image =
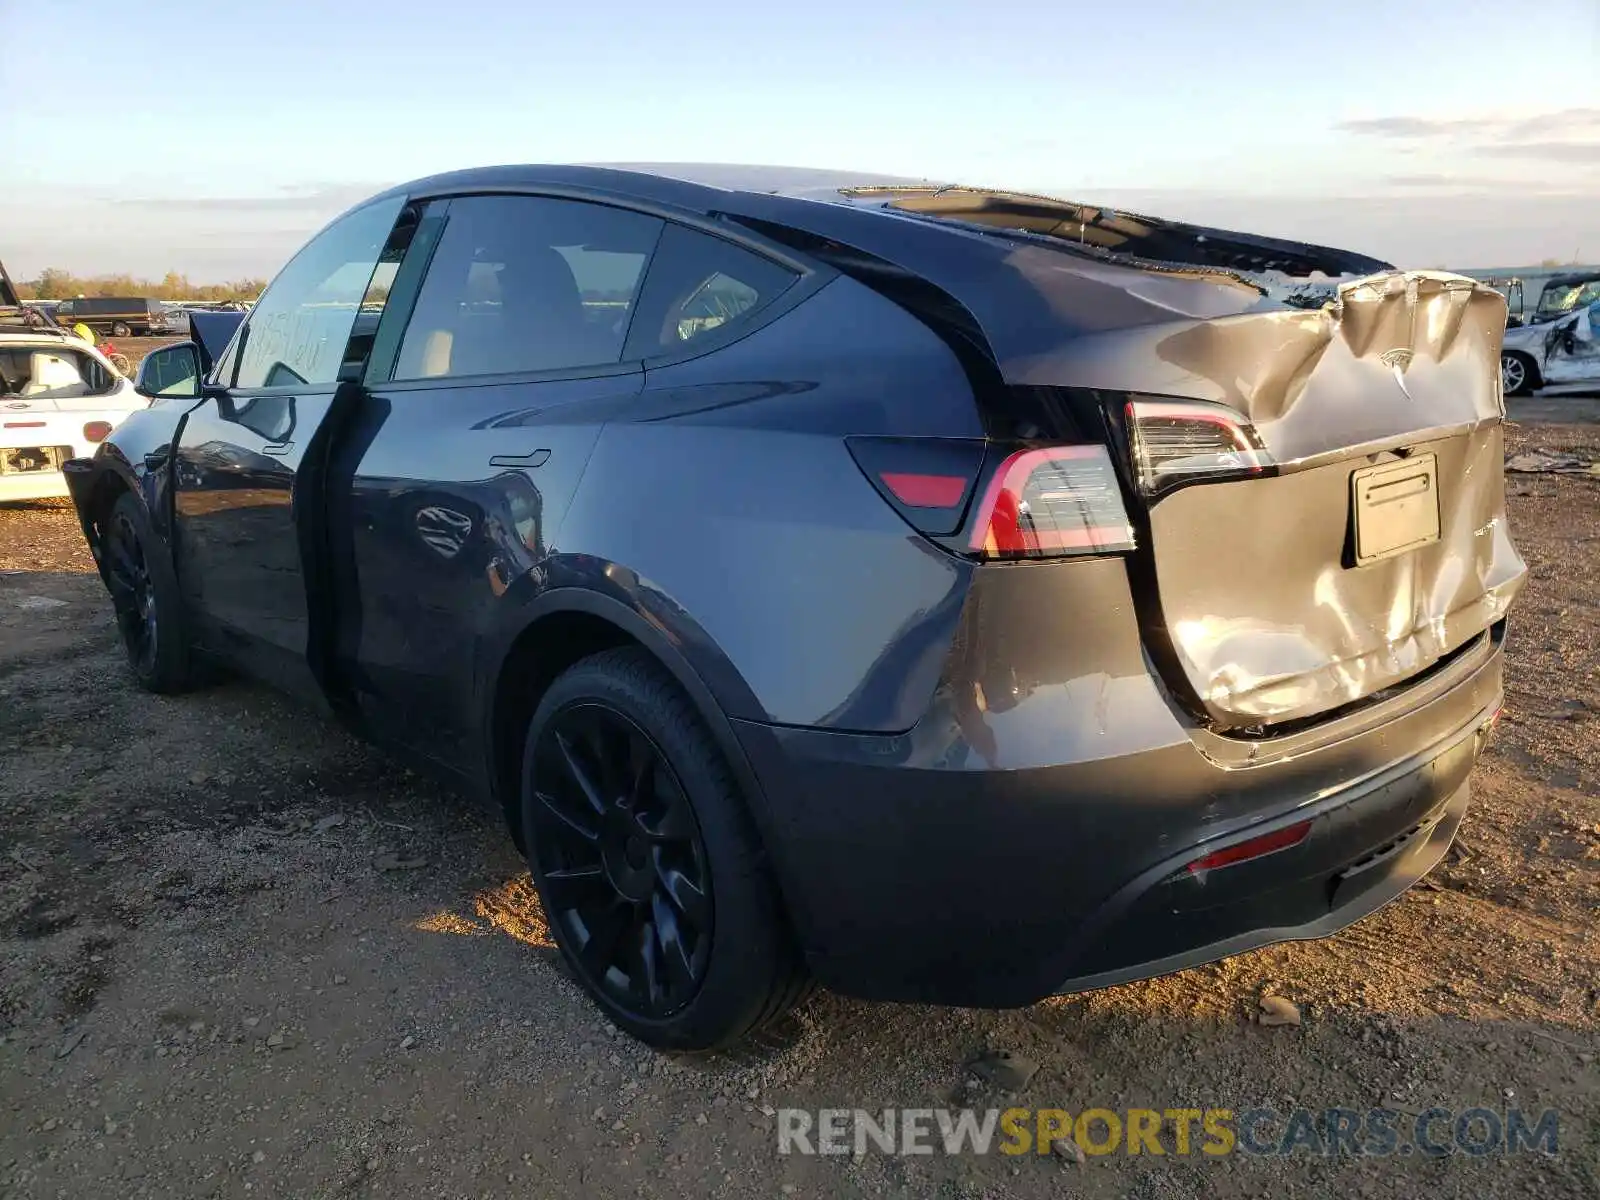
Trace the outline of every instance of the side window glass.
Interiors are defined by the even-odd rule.
[[[240,389],[335,384],[347,344],[358,320],[369,317],[366,303],[369,286],[403,201],[397,197],[358,209],[324,230],[295,256],[263,293],[240,336],[235,352],[238,362],[234,385]]]
[[[471,196],[453,199],[401,343],[393,378],[406,380],[560,370],[619,363],[641,279],[663,224],[658,218],[592,203],[523,196]]]
[[[708,332],[741,322],[787,290],[798,277],[789,269],[723,239],[682,226],[668,225],[653,259],[631,331],[627,356],[631,359],[674,353]]]

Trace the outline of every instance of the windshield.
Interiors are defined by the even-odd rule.
[[[1600,278],[1586,282],[1567,285],[1548,285],[1541,295],[1538,310],[1541,314],[1564,313],[1600,299]]]

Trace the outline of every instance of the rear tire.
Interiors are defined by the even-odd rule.
[[[613,1023],[656,1049],[692,1053],[725,1048],[778,1020],[806,993],[806,977],[787,926],[777,888],[732,773],[695,709],[668,673],[645,650],[631,647],[605,651],[570,666],[547,690],[530,722],[524,746],[521,799],[527,858],[553,934],[574,977]]]
[[[175,574],[165,546],[155,534],[145,510],[132,493],[123,492],[113,505],[101,531],[101,546],[108,588],[131,669],[141,688],[158,694],[184,691],[196,682],[189,649],[189,630]]]
[[[114,322],[111,327],[110,331],[112,336],[125,338],[130,336],[131,332],[130,328],[125,322]]]

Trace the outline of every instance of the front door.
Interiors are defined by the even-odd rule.
[[[1547,384],[1577,384],[1600,383],[1600,281],[1584,289],[1594,295],[1582,297],[1590,302],[1581,306],[1575,314],[1558,322],[1548,335],[1544,379]]]
[[[401,230],[402,198],[376,201],[341,218],[318,235],[288,264],[259,300],[229,353],[224,356],[182,428],[173,464],[176,573],[205,645],[254,674],[310,700],[322,699],[324,688],[311,653],[318,622],[328,619],[316,600],[317,540],[322,524],[317,467],[339,414],[359,392],[358,379],[399,258],[390,242]]]

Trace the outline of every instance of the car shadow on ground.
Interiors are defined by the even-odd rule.
[[[1506,401],[1507,415],[1514,421],[1530,424],[1600,423],[1600,391],[1578,393],[1541,391],[1529,396],[1509,397]]]

